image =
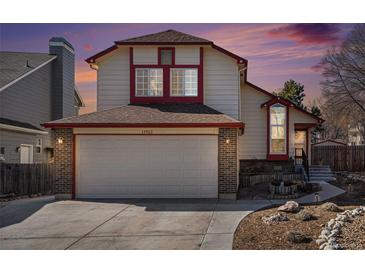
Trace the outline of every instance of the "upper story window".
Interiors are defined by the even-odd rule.
[[[136,96],[148,96],[152,97],[157,96],[163,96],[163,70],[161,69],[139,68],[141,69],[136,69],[135,74],[136,80],[135,85],[136,83],[136,88],[135,90]]]
[[[171,85],[171,96],[197,96],[198,92],[197,69],[171,69],[171,75],[170,73],[171,81],[170,79]]]
[[[287,143],[286,136],[286,119],[287,121],[286,112],[286,107],[282,105],[277,103],[270,107],[270,154],[286,154],[286,141]]]
[[[160,49],[160,65],[173,65],[173,49]]]

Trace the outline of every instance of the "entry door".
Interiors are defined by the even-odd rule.
[[[33,147],[32,145],[28,145],[22,144],[20,147],[20,163],[25,164],[29,164],[33,163]]]
[[[78,135],[76,139],[76,197],[83,198],[216,198],[218,194],[218,146],[217,135],[150,135],[146,136],[128,135]]]
[[[302,160],[303,154],[302,156],[302,151],[303,149],[306,154],[307,148],[307,131],[305,130],[295,130],[295,156],[296,164],[302,164]]]

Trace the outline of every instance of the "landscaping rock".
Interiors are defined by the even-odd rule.
[[[312,241],[312,238],[309,237],[299,232],[294,232],[292,231],[287,233],[287,240],[291,243],[308,243]]]
[[[306,210],[302,210],[296,214],[295,217],[297,219],[303,221],[315,220],[316,218],[316,217],[307,211]]]
[[[289,220],[287,216],[283,215],[280,213],[272,215],[263,217],[262,218],[262,219],[264,223],[269,225],[274,224],[285,221],[287,221]]]
[[[295,213],[300,211],[301,207],[300,206],[297,202],[293,201],[289,201],[287,202],[283,205],[278,208],[279,211],[287,212],[291,213]]]
[[[332,212],[342,212],[343,210],[334,203],[328,202],[325,203],[320,206],[321,209]]]

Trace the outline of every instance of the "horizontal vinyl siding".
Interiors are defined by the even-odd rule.
[[[261,104],[269,100],[269,96],[262,93],[247,85],[243,85],[241,93],[241,106],[242,120],[245,125],[244,135],[238,137],[238,151],[239,159],[266,159],[267,149],[267,113],[265,108],[261,109]]]
[[[105,109],[126,105],[130,103],[130,78],[129,55],[129,48],[121,48],[114,54],[110,56],[98,63],[99,67],[97,74],[97,110],[99,111]]]
[[[239,109],[238,103],[239,91],[238,85],[239,81],[238,72],[238,68],[235,60],[211,48],[204,48],[204,103],[209,106],[232,117],[237,119],[239,115],[238,109]]]
[[[185,64],[194,65],[199,65],[200,61],[200,47],[198,46],[176,46],[175,49],[175,64],[180,65],[187,65]]]
[[[157,64],[158,62],[158,57],[157,59],[158,53],[158,47],[154,46],[153,47],[149,46],[134,46],[133,49],[133,61],[135,65],[146,64]]]

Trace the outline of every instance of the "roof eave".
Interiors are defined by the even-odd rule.
[[[134,128],[138,127],[169,128],[192,128],[190,127],[197,128],[201,127],[204,128],[208,127],[221,128],[244,128],[245,124],[241,122],[204,123],[55,123],[49,122],[51,123],[46,123],[42,124],[43,127],[48,128]]]

